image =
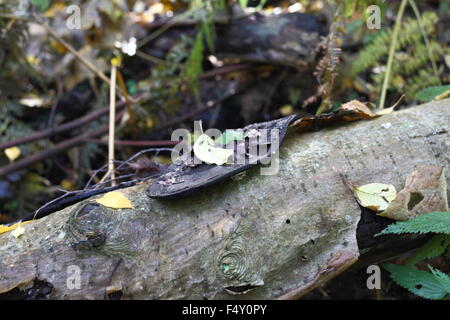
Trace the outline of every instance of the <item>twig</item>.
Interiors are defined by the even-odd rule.
[[[65,150],[81,144],[85,142],[85,139],[100,135],[106,133],[108,129],[106,126],[104,126],[96,130],[87,134],[70,139],[58,144],[52,148],[47,149],[43,151],[39,152],[8,165],[0,167],[0,178],[11,173],[28,167],[35,163],[43,160],[49,157],[64,151]]]
[[[162,59],[156,57],[148,54],[140,50],[137,50],[136,53],[136,55],[144,59],[156,64],[161,64],[166,63],[166,61]]]
[[[242,91],[244,90],[242,89],[235,91],[217,100],[213,101],[211,101],[205,104],[201,104],[200,107],[188,113],[181,116],[175,118],[171,120],[156,128],[155,127],[155,131],[161,130],[174,125],[178,123],[189,119],[215,106],[223,102],[232,96],[233,96]]]
[[[47,138],[54,135],[82,126],[92,121],[97,119],[108,112],[109,107],[105,107],[91,113],[70,122],[65,123],[56,127],[43,130],[35,133],[28,136],[5,142],[0,143],[0,150],[19,145],[35,141],[41,139]],[[125,104],[125,101],[119,101],[116,106],[116,109],[119,110],[123,108]],[[134,96],[135,99],[138,99],[142,97],[142,93]]]
[[[172,148],[151,148],[149,149],[145,149],[140,151],[125,161],[114,161],[122,164],[118,165],[117,170],[119,170],[126,164],[130,163],[131,161],[145,153],[152,152],[156,152],[156,157],[161,151],[165,151],[172,152]],[[83,190],[86,190],[90,188],[92,181],[94,181],[97,174],[104,171],[107,167],[108,165],[107,164],[98,169],[94,170],[91,176],[85,186]],[[99,182],[98,181],[96,186],[102,185],[103,184]]]
[[[398,35],[399,34],[402,20],[408,0],[402,0],[396,19],[396,21],[391,41],[389,54],[388,61],[381,93],[379,108],[380,109],[384,108],[387,92],[388,87],[393,63],[395,51],[397,45]]]
[[[199,79],[204,79],[213,77],[224,74],[242,70],[248,69],[254,66],[253,64],[245,63],[239,63],[241,64],[228,65],[210,70],[205,72],[199,76]]]
[[[179,143],[179,141],[165,140],[144,141],[122,140],[115,140],[114,143],[115,145],[126,146],[147,147],[169,146],[175,145]],[[108,141],[97,139],[89,138],[91,139],[87,139],[87,142],[99,144],[108,144]]]
[[[117,66],[113,61],[111,68],[110,92],[109,123],[108,148],[108,171],[104,177],[100,180],[103,181],[109,174],[111,177],[113,187],[116,184],[114,180],[115,178],[114,165],[115,151],[114,147],[115,129],[115,114],[116,110],[115,108],[116,94],[116,90]]]
[[[130,124],[132,129],[133,136],[134,138],[138,136],[138,127],[135,114],[133,110],[132,109],[132,102],[127,90],[126,85],[124,79],[120,70],[117,70],[117,82],[119,83],[119,87],[125,100],[128,112]]]
[[[0,177],[5,176],[13,172],[23,169],[32,165],[37,162],[41,161],[49,157],[62,152],[68,149],[81,144],[85,143],[88,138],[92,138],[103,134],[108,131],[108,126],[103,126],[98,129],[80,136],[70,139],[60,143],[53,147],[19,160],[11,164],[0,167]],[[117,115],[116,119],[119,119],[123,116],[124,112],[122,111]]]
[[[43,22],[35,13],[35,18],[37,22],[38,23],[53,37],[59,42],[70,52],[82,63],[92,72],[109,85],[111,83],[110,82],[107,76],[101,71],[96,68],[91,62],[86,59],[75,49],[60,36],[49,26],[47,22]]]
[[[180,19],[184,18],[188,16],[193,12],[193,8],[191,8],[179,15],[173,18],[165,24],[161,26],[161,27],[144,38],[138,41],[138,48],[140,48],[160,35],[166,31],[171,27]]]

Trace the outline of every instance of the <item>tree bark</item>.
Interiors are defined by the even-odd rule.
[[[362,211],[342,179],[344,174],[355,186],[375,182],[392,184],[400,191],[409,173],[419,164],[449,166],[450,149],[449,134],[449,99],[411,108],[373,120],[348,123],[312,133],[300,134],[290,131],[280,151],[279,172],[275,175],[261,175],[260,167],[251,169],[242,176],[230,179],[183,199],[157,200],[146,197],[148,183],[120,190],[133,204],[133,209],[109,209],[95,202],[96,196],[23,226],[26,232],[16,239],[10,232],[0,235],[0,293],[6,295],[25,289],[41,290],[42,297],[56,299],[100,299],[120,296],[127,299],[250,299],[297,298],[348,268],[357,261],[361,253],[358,246],[370,255],[370,248],[379,246],[384,240],[374,241],[372,236],[386,220],[378,217],[373,221],[375,228],[358,227]],[[447,172],[447,192],[450,185]],[[390,253],[399,253],[399,248]]]

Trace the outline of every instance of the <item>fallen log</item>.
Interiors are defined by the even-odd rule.
[[[228,17],[220,24],[216,23],[215,54],[222,58],[237,58],[242,61],[254,62],[287,66],[299,68],[303,68],[313,64],[318,53],[317,49],[322,37],[326,35],[326,28],[316,16],[310,14],[296,13],[288,13],[266,16],[256,13],[235,17]],[[154,39],[152,33],[148,36],[153,39],[144,45],[142,50],[159,58],[163,58],[169,49],[170,50],[182,34],[191,36],[195,34],[195,21],[180,21],[171,23],[167,22],[173,27]]]
[[[378,217],[372,221],[373,227],[359,224],[362,211],[341,176],[358,185],[374,182],[391,183],[400,191],[409,173],[419,164],[444,166],[448,172],[450,152],[449,128],[450,118],[449,99],[415,107],[368,121],[360,121],[304,134],[290,132],[280,150],[279,169],[277,175],[262,175],[259,167],[246,171],[244,176],[233,178],[181,199],[161,200],[151,199],[146,195],[147,183],[120,190],[133,204],[133,209],[110,209],[95,202],[96,196],[23,226],[25,233],[16,239],[10,232],[0,235],[0,291],[3,297],[19,292],[32,292],[34,297],[57,299],[101,299],[115,297],[129,299],[286,299],[299,297],[353,265],[364,249],[364,256],[370,258],[371,247],[377,249],[375,259],[384,259],[377,250],[387,241],[372,236],[389,221]],[[406,247],[396,242],[387,253],[391,256],[410,249],[412,241]],[[447,172],[447,193],[450,180]]]

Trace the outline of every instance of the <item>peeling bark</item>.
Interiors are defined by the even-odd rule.
[[[242,179],[232,178],[182,199],[162,200],[149,199],[146,195],[148,183],[121,190],[133,202],[134,209],[112,210],[93,202],[97,196],[23,226],[26,233],[15,239],[10,232],[0,235],[0,294],[19,288],[36,288],[37,279],[53,290],[45,296],[54,299],[104,299],[115,295],[127,299],[249,299],[296,298],[343,271],[359,259],[361,247],[367,253],[372,246],[379,248],[380,240],[373,240],[371,229],[357,228],[362,211],[342,179],[343,174],[355,185],[377,182],[393,184],[398,190],[402,190],[406,178],[418,164],[446,166],[447,190],[450,185],[448,169],[450,153],[449,130],[449,99],[416,107],[369,121],[360,121],[305,134],[289,133],[280,151],[279,174],[270,176],[260,175],[260,168],[250,169]],[[71,289],[74,266],[80,270],[80,287]]]

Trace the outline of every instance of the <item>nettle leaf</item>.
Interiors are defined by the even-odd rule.
[[[450,212],[430,212],[432,213],[423,214],[412,219],[407,221],[398,222],[390,225],[382,231],[374,236],[377,236],[387,234],[417,233],[439,233],[450,234]]]
[[[407,261],[404,265],[411,267],[417,263],[423,260],[432,258],[445,254],[446,250],[450,245],[450,235],[445,234],[441,234],[435,236],[430,240],[418,249]]]
[[[50,1],[48,0],[31,0],[31,2],[35,7],[38,11],[44,11],[49,7],[50,3]]]
[[[446,85],[442,86],[434,86],[428,87],[419,91],[416,95],[415,99],[419,102],[428,102],[433,100],[438,96],[444,93],[445,92],[450,90],[450,85]]]
[[[437,269],[434,269],[432,266],[428,265],[428,267],[437,280],[439,281],[446,292],[448,295],[450,292],[450,278],[448,275]]]
[[[441,299],[449,293],[447,285],[448,276],[439,271],[435,270],[430,267],[434,273],[430,273],[425,271],[414,269],[408,267],[391,264],[384,264],[383,268],[390,272],[391,277],[398,285],[421,297],[428,299]]]

